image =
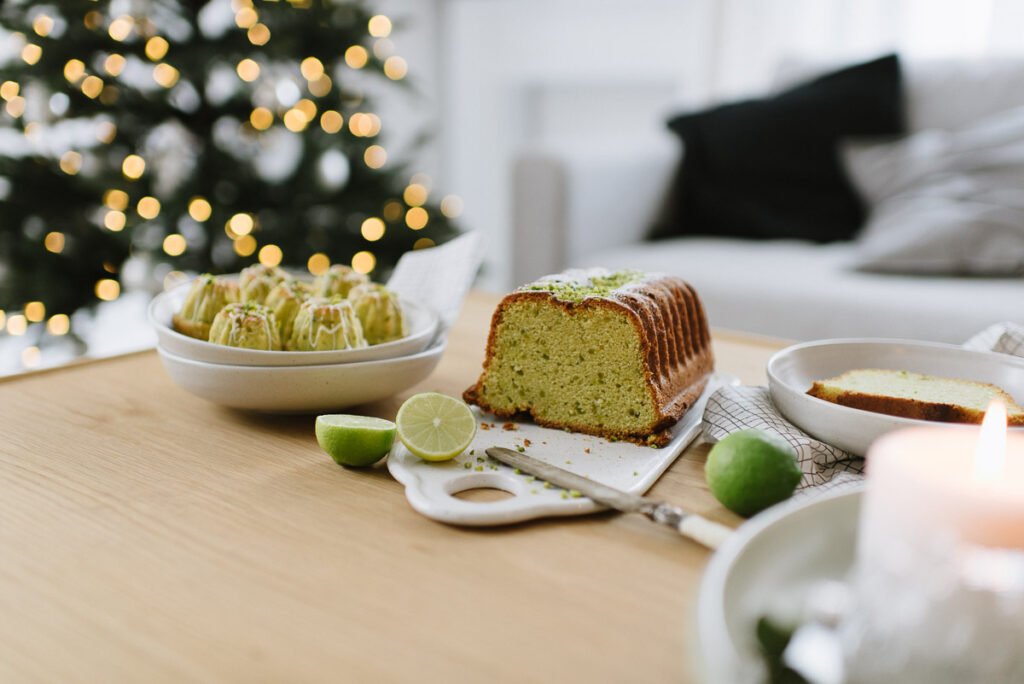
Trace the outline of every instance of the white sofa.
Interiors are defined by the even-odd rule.
[[[846,267],[857,243],[814,244],[797,241],[751,241],[742,239],[686,238],[648,243],[642,239],[661,204],[677,159],[677,149],[594,152],[600,141],[586,149],[527,149],[518,154],[513,175],[513,276],[518,283],[571,266],[601,266],[662,271],[682,276],[695,286],[705,302],[712,325],[791,339],[871,336],[929,340],[959,343],[992,323],[1008,320],[1024,322],[1024,279],[903,276],[859,272]],[[909,131],[959,128],[990,114],[1024,104],[1024,61],[962,61],[913,63],[904,66]],[[812,71],[790,66],[777,85],[794,81]]]

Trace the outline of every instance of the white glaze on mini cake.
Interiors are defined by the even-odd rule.
[[[281,339],[286,342],[290,338],[295,318],[302,303],[310,298],[312,289],[310,285],[296,280],[289,280],[277,284],[266,296],[265,304],[274,314],[281,332]]]
[[[234,347],[267,351],[282,350],[278,327],[274,315],[267,307],[257,304],[232,303],[220,310],[211,325],[209,342]]]
[[[407,324],[397,295],[382,285],[374,283],[367,283],[354,287],[349,293],[349,298],[362,325],[363,332],[370,345],[378,344],[399,339],[407,335]]]
[[[331,300],[317,297],[306,301],[300,307],[294,321],[292,333],[285,348],[295,351],[322,351],[353,348],[360,348],[368,346],[359,320],[350,301],[341,299]]]
[[[339,296],[346,298],[353,287],[370,282],[368,277],[345,265],[335,264],[314,279],[313,289],[316,296],[323,297]]]
[[[177,331],[198,339],[206,340],[209,334],[210,326],[216,315],[224,306],[239,301],[239,288],[234,282],[209,274],[204,274],[197,277],[191,284],[180,311],[172,315],[172,324]]]

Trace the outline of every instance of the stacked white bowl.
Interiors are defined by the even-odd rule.
[[[405,299],[400,300],[407,321],[408,335],[398,340],[363,348],[329,351],[266,351],[236,348],[207,342],[178,333],[172,326],[170,317],[181,308],[188,291],[189,282],[154,297],[148,309],[149,318],[157,333],[159,355],[166,370],[174,382],[191,393],[220,405],[253,411],[283,413],[324,412],[380,400],[409,388],[426,378],[438,364],[445,347],[445,340],[438,333],[438,315],[425,304]]]

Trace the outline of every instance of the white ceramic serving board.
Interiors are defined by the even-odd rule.
[[[577,515],[598,511],[604,508],[585,497],[574,498],[562,489],[544,486],[544,482],[533,479],[487,457],[484,449],[496,446],[511,448],[523,447],[528,455],[629,493],[644,494],[700,432],[703,412],[708,396],[725,384],[738,384],[738,379],[730,375],[715,372],[697,403],[671,429],[672,441],[664,448],[651,448],[627,442],[610,442],[604,438],[541,427],[529,422],[504,420],[485,413],[476,412],[481,426],[469,448],[454,460],[438,463],[426,462],[414,456],[398,442],[388,458],[389,472],[404,485],[407,498],[414,509],[427,517],[446,523],[473,526],[500,525],[543,517]],[[492,502],[477,502],[456,498],[454,494],[475,488],[495,488],[511,493],[512,497]],[[504,429],[508,423],[515,429]]]

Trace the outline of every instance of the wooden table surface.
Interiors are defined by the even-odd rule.
[[[638,516],[603,514],[485,529],[465,529],[439,524],[414,513],[383,465],[365,471],[337,467],[316,445],[311,417],[250,416],[206,403],[171,384],[154,351],[6,379],[0,390],[0,681],[95,682],[230,681],[687,681],[693,679],[695,594],[709,552]],[[415,392],[433,390],[458,395],[479,373],[493,296],[473,293],[454,329],[446,355],[432,377],[403,395],[360,408],[360,412],[392,418],[403,399]],[[689,448],[652,489],[652,493],[720,521],[739,523],[707,493],[702,470],[706,445]],[[714,339],[718,368],[737,375],[746,383],[763,383],[765,361],[781,343],[719,332]]]

